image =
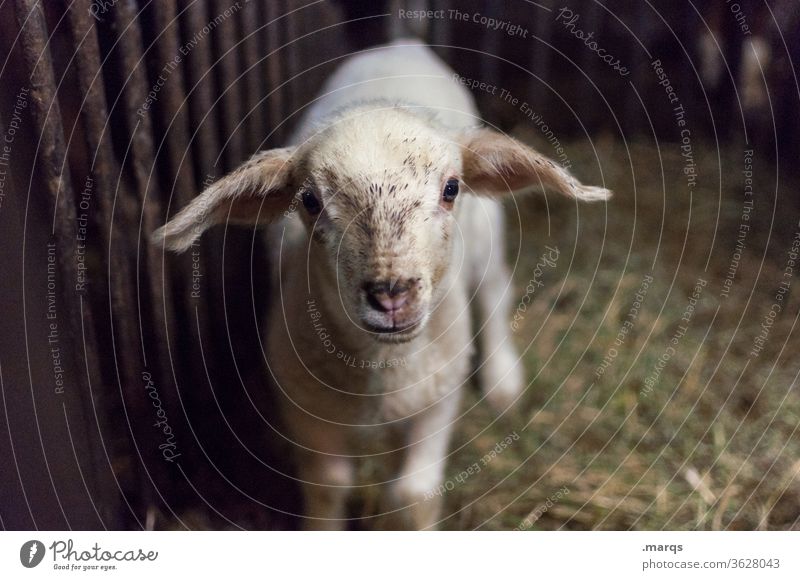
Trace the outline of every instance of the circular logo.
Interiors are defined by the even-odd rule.
[[[23,566],[27,568],[32,568],[41,563],[45,555],[45,547],[42,542],[35,540],[30,540],[23,544],[20,550],[20,560]]]

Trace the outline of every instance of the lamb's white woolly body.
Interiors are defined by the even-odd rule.
[[[608,191],[583,186],[559,167],[519,143],[487,130],[473,130],[480,122],[470,93],[452,80],[454,75],[427,47],[401,42],[349,58],[326,84],[322,96],[306,113],[289,148],[266,152],[212,186],[156,234],[170,249],[185,250],[204,229],[229,217],[252,224],[288,212],[288,218],[270,228],[268,242],[275,269],[269,276],[273,289],[266,344],[269,366],[278,387],[284,424],[297,453],[298,478],[303,482],[307,528],[345,528],[347,497],[358,483],[355,457],[367,454],[386,467],[381,493],[380,515],[366,525],[421,528],[434,526],[439,516],[438,502],[427,497],[442,481],[451,429],[457,419],[462,388],[470,373],[474,327],[482,329],[478,337],[483,359],[477,374],[490,403],[501,409],[513,402],[523,386],[522,371],[508,335],[508,276],[503,259],[503,221],[499,205],[492,198],[461,194],[453,203],[442,197],[445,184],[458,178],[463,192],[471,186],[485,196],[538,183],[579,199],[605,199]],[[394,287],[402,288],[403,306],[387,311],[377,305],[370,287],[379,281],[383,300]],[[297,202],[298,191],[318,201],[320,214]]]
[[[404,507],[385,522],[389,527],[423,527],[436,523],[437,505],[424,496],[441,482],[450,425],[457,419],[462,383],[468,378],[473,347],[467,291],[477,277],[485,272],[490,252],[502,269],[502,242],[490,238],[503,230],[500,209],[496,202],[462,195],[455,207],[458,222],[451,231],[449,246],[412,249],[404,244],[427,234],[424,212],[418,211],[419,221],[405,224],[419,233],[396,237],[390,212],[371,225],[379,239],[362,241],[388,244],[391,256],[428,261],[428,268],[407,264],[409,272],[445,267],[448,278],[435,280],[441,298],[419,337],[409,342],[390,345],[367,339],[342,308],[345,281],[331,279],[319,246],[308,246],[306,230],[294,219],[282,248],[271,235],[271,248],[282,270],[275,292],[283,301],[274,305],[267,342],[274,375],[292,404],[284,405],[286,423],[298,444],[326,454],[379,453],[408,445],[420,447],[416,460],[399,474],[383,473],[391,479],[400,475],[382,508],[387,512]],[[348,175],[336,174],[352,194],[375,195],[368,187],[374,182],[384,189],[396,184],[430,188],[428,213],[437,211],[442,176],[424,174],[425,167],[440,169],[453,154],[443,155],[442,148],[455,148],[426,117],[432,113],[453,129],[480,124],[471,96],[453,84],[452,75],[427,48],[403,46],[353,58],[326,84],[323,97],[303,120],[296,144],[327,125],[330,113],[355,101],[379,97],[432,108],[400,114],[386,101],[346,110],[314,153],[331,164],[333,173],[346,168]],[[322,460],[328,466],[303,468],[303,462],[318,463],[317,452],[300,459],[300,476],[318,484],[346,485],[354,482],[353,467],[343,467],[341,459]],[[337,504],[341,490],[333,488],[314,495],[328,494],[320,503]],[[370,122],[354,132],[347,119],[367,115]],[[520,386],[520,373],[508,365],[503,372],[509,372],[513,392]],[[330,335],[331,347],[325,349],[316,331],[322,325]],[[364,147],[375,142],[377,136],[385,136],[389,148]],[[404,202],[401,191],[385,201],[399,208]],[[379,278],[385,277],[381,264],[365,264]],[[311,527],[338,526],[335,521],[311,520]],[[344,516],[340,508],[308,516]],[[285,344],[293,344],[300,356],[286,356]],[[471,242],[468,262],[464,262],[463,240]],[[316,321],[311,318],[309,299],[320,314]],[[342,269],[356,281],[358,277],[345,263]],[[370,200],[358,199],[355,207],[369,207]],[[310,285],[312,297],[295,291]],[[303,265],[310,259],[310,284]],[[340,256],[359,256],[359,252],[343,251]],[[403,162],[412,153],[412,164]],[[380,454],[373,461],[386,460]]]

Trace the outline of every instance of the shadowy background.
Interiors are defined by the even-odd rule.
[[[0,4],[0,291],[0,463],[0,524],[5,529],[295,528],[301,504],[271,400],[258,329],[266,301],[264,252],[251,230],[215,230],[184,256],[167,256],[147,242],[149,234],[204,187],[262,148],[280,145],[329,72],[347,55],[408,34],[424,38],[472,86],[486,122],[536,145],[588,183],[603,183],[617,194],[608,205],[582,207],[544,195],[508,203],[509,252],[520,301],[536,278],[535,301],[518,315],[515,333],[531,383],[520,403],[497,421],[472,392],[453,445],[447,477],[455,477],[512,432],[521,437],[477,474],[447,493],[445,529],[796,529],[800,512],[796,319],[798,208],[800,12],[793,1],[688,2],[414,1],[406,2],[171,0],[17,1]],[[560,250],[557,265],[535,273],[546,245]]]

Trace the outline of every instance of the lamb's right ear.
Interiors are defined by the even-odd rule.
[[[282,214],[292,201],[291,177],[294,163],[292,157],[295,147],[264,151],[258,153],[234,171],[215,182],[165,225],[153,233],[153,243],[164,244],[166,248],[179,252],[186,251],[199,236],[211,226],[224,223],[241,224],[268,223]]]
[[[471,186],[476,193],[488,195],[498,195],[532,187],[546,188],[579,200],[587,201],[608,200],[611,196],[611,192],[604,188],[583,185],[564,169],[535,150],[512,138],[490,129],[472,129],[462,134],[460,139],[463,147],[463,174],[465,183]]]

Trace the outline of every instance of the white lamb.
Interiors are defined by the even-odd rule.
[[[268,235],[275,270],[268,274],[276,293],[265,331],[268,366],[281,393],[281,411],[288,437],[297,451],[296,464],[304,495],[306,528],[339,529],[347,526],[347,498],[360,488],[355,460],[370,456],[389,471],[380,485],[380,509],[371,526],[420,529],[436,527],[441,501],[431,495],[443,481],[450,434],[458,417],[462,390],[471,373],[474,329],[480,329],[478,380],[489,403],[501,411],[516,400],[524,384],[521,364],[508,335],[509,277],[504,261],[504,226],[498,196],[536,186],[583,200],[605,200],[610,194],[606,189],[583,186],[560,167],[518,141],[479,126],[480,119],[469,91],[454,81],[454,74],[430,49],[415,41],[401,41],[350,57],[328,81],[320,98],[310,107],[289,147],[260,152],[232,173],[213,184],[154,235],[171,250],[185,251],[206,229],[216,224],[261,224],[284,219]],[[479,316],[473,325],[471,309]]]

